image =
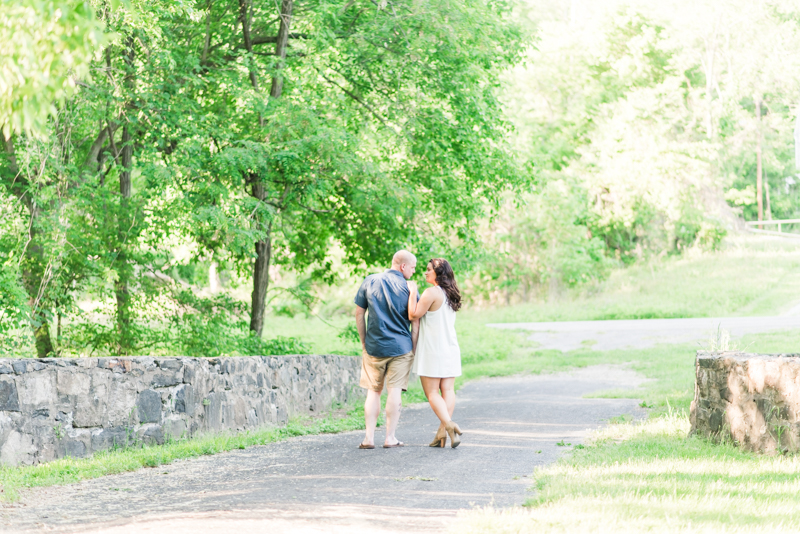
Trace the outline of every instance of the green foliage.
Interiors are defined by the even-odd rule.
[[[483,241],[488,247],[482,258],[480,271],[467,282],[473,299],[488,299],[493,292],[505,293],[508,302],[512,294],[522,294],[526,300],[537,293],[542,286],[572,288],[602,281],[609,273],[614,263],[608,256],[607,244],[593,233],[587,223],[588,214],[581,186],[563,180],[552,180],[544,184],[540,193],[525,197],[526,203],[510,209],[482,232]]]
[[[174,298],[178,307],[170,318],[172,331],[169,337],[177,351],[188,356],[255,355],[306,354],[310,352],[309,345],[295,338],[280,336],[267,340],[260,339],[250,332],[248,322],[249,317],[247,305],[224,294],[208,298],[201,298],[188,290],[182,290]]]
[[[135,300],[132,328],[136,344],[131,349],[140,352],[146,351],[151,354],[169,354],[202,357],[296,354],[307,354],[311,352],[310,345],[296,338],[281,336],[265,340],[254,336],[249,329],[249,315],[247,304],[222,293],[211,297],[200,297],[188,289],[175,289],[171,287],[161,287],[157,292],[151,289],[140,294],[143,298]],[[93,321],[85,321],[76,324],[67,331],[65,341],[66,347],[80,354],[88,349],[89,354],[98,355],[114,354],[118,335],[109,326]]]
[[[600,281],[607,276],[611,263],[607,257],[605,243],[593,235],[584,222],[588,215],[581,200],[580,189],[559,181],[548,183],[541,193],[539,219],[543,231],[542,236],[545,261],[547,272],[545,279],[554,278],[567,287],[574,287],[590,282]]]
[[[29,320],[27,299],[19,279],[19,271],[16,264],[16,259],[12,254],[5,258],[0,255],[1,266],[0,271],[0,355],[7,356],[14,356],[28,347],[31,341],[27,333],[26,327]]]
[[[694,246],[698,247],[702,250],[717,250],[728,231],[719,223],[708,219],[700,210],[694,209],[685,209],[681,218],[676,221],[675,236],[676,244],[675,246],[678,251],[685,250]]]
[[[341,340],[356,344],[360,344],[361,340],[355,323],[349,323],[343,328],[342,328],[337,336]]]
[[[773,216],[794,216],[800,197],[792,172],[792,97],[800,86],[791,64],[798,37],[793,10],[759,10],[740,0],[730,0],[720,12],[678,1],[673,11],[643,4],[622,8],[596,2],[567,19],[561,6],[547,0],[523,6],[484,0],[449,2],[342,0],[309,4],[291,15],[291,37],[284,61],[272,55],[281,18],[275,2],[255,2],[244,21],[234,0],[195,5],[165,1],[86,4],[48,1],[7,4],[1,10],[5,31],[12,84],[0,82],[6,110],[0,119],[10,137],[0,158],[0,258],[4,262],[2,319],[10,332],[40,356],[78,351],[82,343],[96,352],[123,354],[153,350],[249,354],[271,350],[244,334],[261,303],[242,289],[253,280],[257,255],[268,283],[288,272],[308,281],[267,304],[282,319],[319,308],[310,284],[330,284],[381,265],[399,248],[412,248],[420,257],[445,256],[453,261],[469,298],[505,303],[601,285],[615,266],[717,247],[739,211],[746,218],[754,218],[755,140],[760,139]],[[251,310],[218,299],[190,301],[171,287],[176,280],[190,284],[194,296],[204,294],[205,271],[212,263],[225,271],[224,294],[250,300]],[[607,309],[608,316],[649,316],[656,311]],[[739,29],[732,12],[747,13],[753,24]],[[243,27],[250,28],[252,47],[244,45]]]
[[[0,123],[4,137],[23,132],[42,134],[47,131],[46,120],[56,113],[56,107],[76,91],[76,82],[88,74],[94,54],[109,42],[109,35],[104,32],[104,24],[97,18],[90,2],[78,0],[17,0],[0,4],[0,42],[5,43],[0,53]]]

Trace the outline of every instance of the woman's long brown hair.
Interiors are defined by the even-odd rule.
[[[456,282],[453,270],[448,261],[442,258],[435,258],[428,261],[430,262],[436,275],[436,280],[439,286],[444,290],[449,304],[453,311],[458,311],[461,307],[461,295]]]

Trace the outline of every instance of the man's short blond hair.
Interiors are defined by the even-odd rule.
[[[406,250],[400,250],[394,254],[392,261],[392,266],[399,266],[405,264],[415,265],[417,262],[415,255],[410,252]]]

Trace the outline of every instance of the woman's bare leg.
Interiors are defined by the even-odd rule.
[[[421,376],[420,378],[422,386],[431,407],[434,412],[443,424],[446,424],[450,422],[450,416],[447,404],[440,393],[440,383],[443,379],[432,377],[425,377]]]
[[[454,389],[455,381],[455,377],[445,378],[440,379],[440,383],[441,395],[446,403],[449,417],[452,418],[455,406],[455,393]]]

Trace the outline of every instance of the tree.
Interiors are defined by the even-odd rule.
[[[219,119],[200,172],[206,178],[181,185],[194,191],[195,209],[209,225],[195,224],[197,240],[213,251],[227,250],[242,266],[252,262],[254,287],[251,306],[251,329],[261,336],[270,264],[278,263],[302,270],[316,265],[318,274],[325,273],[326,253],[335,242],[343,246],[350,265],[376,263],[413,238],[415,213],[429,213],[431,219],[454,225],[462,238],[470,234],[470,223],[507,187],[520,178],[502,138],[507,130],[496,95],[498,71],[515,60],[520,49],[518,31],[501,17],[504,5],[493,11],[479,0],[462,6],[444,2],[390,2],[385,5],[368,2],[328,2],[307,4],[298,15],[294,2],[283,2],[277,14],[272,3],[248,3],[243,0],[237,4],[238,24],[233,25],[233,7],[218,1],[209,7],[207,32],[196,41],[208,85],[204,88],[205,116]],[[480,18],[494,21],[479,36],[469,30]],[[239,59],[247,68],[231,75],[229,64]],[[266,74],[272,78],[269,98],[261,89]],[[274,52],[260,52],[258,46],[275,44]],[[224,228],[210,222],[226,220]],[[255,239],[254,250],[246,239]],[[277,24],[277,33],[267,33]]]

